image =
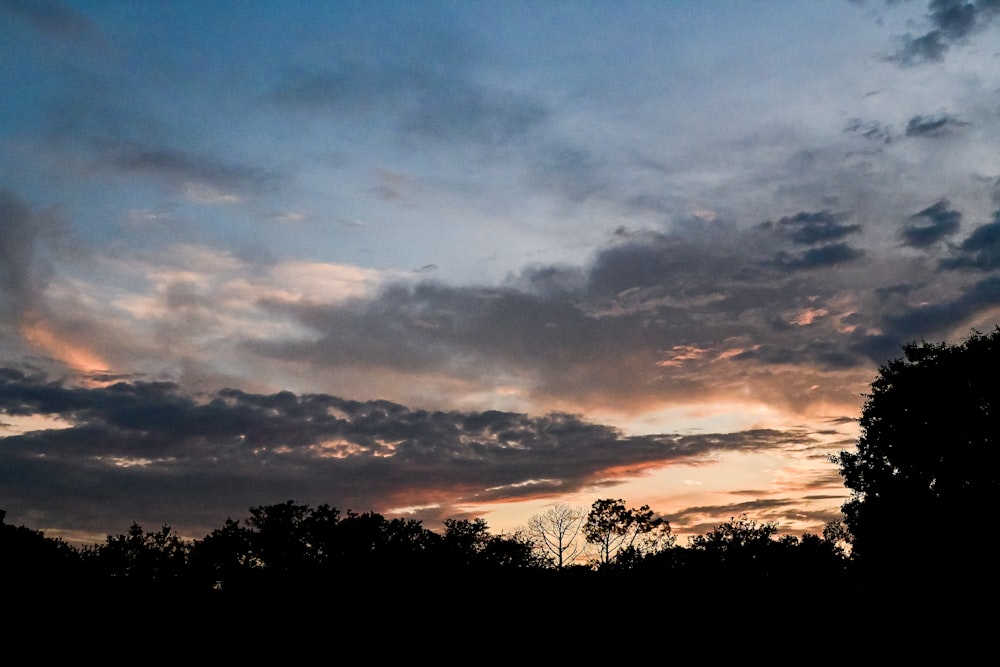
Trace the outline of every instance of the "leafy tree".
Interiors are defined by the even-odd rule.
[[[744,514],[716,526],[706,534],[688,538],[688,548],[672,550],[673,566],[684,572],[680,587],[697,582],[695,587],[688,589],[688,594],[708,600],[731,592],[735,587],[745,591],[754,590],[767,595],[769,600],[800,600],[812,590],[825,590],[831,587],[846,598],[850,597],[851,584],[846,580],[847,562],[842,551],[834,542],[809,533],[800,536],[778,534],[777,523],[752,521]]]
[[[534,544],[520,533],[493,535],[489,533],[487,522],[483,518],[469,519],[448,519],[444,520],[445,532],[439,545],[440,553],[439,564],[447,568],[474,569],[536,569],[544,566],[545,562],[535,554]]]
[[[126,532],[115,536],[108,535],[104,544],[99,544],[84,549],[83,558],[98,575],[121,585],[140,586],[175,586],[179,584],[187,570],[187,562],[190,545],[179,537],[168,525],[163,525],[159,531],[147,532],[137,523],[133,523]]]
[[[580,539],[586,515],[583,509],[561,503],[551,507],[542,514],[533,515],[528,522],[528,535],[536,545],[536,549],[543,558],[551,559],[557,569],[562,569],[576,560],[584,551],[586,543]]]
[[[64,587],[80,576],[81,554],[62,539],[46,537],[42,532],[22,526],[15,526],[5,523],[6,511],[0,509],[0,575],[3,579],[5,593],[10,594],[13,590],[35,595],[46,589],[52,590]]]
[[[244,585],[251,579],[260,574],[264,564],[254,552],[252,544],[253,537],[251,529],[240,525],[239,521],[227,518],[223,526],[214,530],[201,540],[196,540],[191,547],[189,557],[189,566],[194,579],[207,587],[218,590],[227,590]]]
[[[457,565],[471,565],[477,561],[481,553],[485,551],[489,539],[488,524],[483,518],[470,519],[448,519],[444,521],[445,531],[441,545],[444,557],[450,562]]]
[[[309,520],[313,512],[308,505],[299,505],[290,500],[284,503],[250,508],[250,516],[246,522],[251,531],[250,538],[251,556],[273,576],[302,575],[315,561],[315,554],[311,552],[312,541],[310,533],[315,531]],[[336,510],[332,511],[329,521],[336,522]]]
[[[976,564],[986,567],[987,549],[979,549],[974,541],[965,541],[960,551],[948,534],[973,536],[989,525],[1000,493],[1000,386],[996,374],[1000,366],[1000,327],[987,336],[976,331],[960,345],[913,343],[903,347],[904,357],[883,364],[866,397],[860,420],[861,432],[855,451],[842,451],[835,459],[852,496],[841,508],[851,537],[853,556],[891,576],[903,570],[897,566],[900,558],[923,561],[924,573],[939,571],[947,563],[963,569]],[[961,564],[953,561],[961,551]]]
[[[549,566],[547,559],[538,555],[533,541],[520,532],[514,532],[495,535],[491,535],[482,556],[482,561],[485,566],[494,569],[514,570],[541,569]]]
[[[599,499],[593,503],[584,523],[584,534],[588,543],[597,550],[594,560],[597,567],[605,567],[616,561],[620,564],[629,564],[646,555],[673,544],[669,523],[665,520],[655,516],[647,504],[637,509],[626,507],[623,499]]]
[[[325,565],[346,567],[354,571],[397,571],[422,567],[427,564],[428,554],[439,538],[435,533],[423,527],[420,521],[397,518],[390,520],[375,512],[356,513],[349,510],[337,525],[335,538],[322,544]]]
[[[426,566],[431,549],[441,537],[423,527],[419,521],[399,519],[388,520],[378,513],[356,513],[350,510],[344,515],[327,505],[312,507],[288,501],[280,504],[252,508],[245,526],[229,518],[224,526],[194,544],[191,556],[192,569],[199,582],[212,588],[230,590],[263,585],[326,585],[349,571],[354,576],[397,572]]]
[[[733,517],[727,522],[715,527],[708,533],[690,538],[689,543],[690,548],[718,555],[721,560],[738,553],[752,558],[771,545],[774,537],[778,532],[777,524],[773,522],[758,523],[744,514],[737,518]]]

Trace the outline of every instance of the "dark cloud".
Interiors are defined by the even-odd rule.
[[[859,118],[855,118],[848,121],[844,131],[849,133],[856,134],[866,139],[889,145],[893,140],[893,136],[891,128],[876,121],[866,121]]]
[[[0,328],[18,324],[21,318],[40,305],[48,271],[47,265],[42,256],[42,247],[54,245],[62,231],[62,225],[57,217],[47,212],[31,210],[26,203],[13,193],[0,189],[0,314],[3,318]]]
[[[938,242],[944,238],[958,231],[962,216],[961,212],[953,209],[947,199],[942,198],[932,205],[911,216],[906,224],[900,232],[901,237],[906,245],[919,248],[926,248]]]
[[[741,353],[736,358],[740,360],[752,360],[764,365],[784,365],[789,364],[818,366],[825,369],[832,370],[855,368],[858,364],[858,359],[855,353],[841,343],[828,340],[805,340],[793,346],[781,345],[762,345]]]
[[[965,39],[974,33],[985,28],[1000,15],[1000,4],[994,0],[931,0],[928,4],[927,18],[932,28],[926,33],[919,36],[907,35],[902,38],[902,46],[890,59],[904,66],[913,66],[928,62],[941,62],[951,46],[962,43]]]
[[[811,248],[803,252],[797,253],[791,253],[784,251],[779,252],[773,259],[771,263],[776,266],[789,271],[809,270],[856,261],[864,257],[864,251],[853,247],[845,243],[836,243]]]
[[[264,188],[273,188],[280,178],[276,173],[252,167],[220,161],[210,156],[131,142],[102,142],[100,146],[103,152],[102,165],[117,171],[161,178],[178,183],[196,183],[226,190],[235,190],[243,192],[254,192]]]
[[[838,416],[840,417],[833,417],[828,419],[827,422],[835,425],[852,424],[856,424],[858,421],[858,419],[854,417]]]
[[[906,137],[937,137],[946,135],[967,124],[951,114],[941,113],[928,116],[918,115],[911,118],[907,125]]]
[[[911,117],[902,136],[906,138],[927,138],[940,137],[955,133],[970,123],[962,120],[956,115],[941,112],[936,114],[918,115]],[[865,121],[861,119],[852,119],[846,124],[845,131],[882,144],[890,144],[897,138],[890,127],[882,124],[877,121]]]
[[[506,91],[490,90],[467,83],[451,82],[446,88],[437,87],[423,96],[409,113],[402,119],[402,129],[406,134],[454,142],[467,142],[479,145],[495,147],[522,138],[546,121],[548,114],[544,105],[532,98]]]
[[[531,185],[559,195],[571,202],[580,203],[591,198],[610,194],[611,182],[608,172],[609,165],[604,158],[587,149],[569,144],[550,143],[542,146],[531,154],[529,167]]]
[[[275,103],[288,106],[334,113],[365,113],[393,111],[393,106],[415,83],[417,75],[406,70],[391,68],[377,68],[356,62],[345,61],[332,68],[315,71],[290,73],[273,87],[267,98]]]
[[[831,467],[829,471],[818,471],[803,483],[798,490],[804,492],[802,496],[789,498],[764,497],[770,494],[769,490],[751,489],[734,492],[734,495],[743,495],[754,499],[746,501],[721,505],[694,506],[681,509],[667,516],[675,533],[704,534],[713,530],[720,525],[746,515],[759,522],[776,522],[782,534],[793,534],[798,532],[791,527],[806,524],[821,527],[832,521],[840,521],[841,517],[838,510],[830,508],[829,502],[846,500],[846,492],[838,494],[829,492],[834,488],[842,487],[842,479],[837,471]],[[810,532],[819,532],[823,528],[813,528]],[[814,491],[827,491],[820,494]]]
[[[933,30],[926,34],[918,37],[907,35],[902,38],[903,45],[890,59],[895,61],[904,66],[911,66],[930,61],[938,62],[943,61],[949,47],[944,41],[941,31]]]
[[[570,266],[532,266],[526,268],[512,284],[522,291],[545,298],[557,299],[562,298],[573,298],[585,289],[587,275],[581,268]]]
[[[900,357],[902,353],[902,345],[909,340],[912,340],[912,334],[905,332],[893,334],[879,334],[860,332],[853,336],[849,349],[854,353],[862,356],[879,365]]]
[[[335,119],[338,114],[366,115],[381,114],[394,120],[401,137],[406,141],[430,139],[452,143],[466,143],[494,147],[522,138],[547,120],[548,110],[540,100],[527,95],[481,85],[469,79],[460,63],[451,63],[443,67],[422,67],[411,65],[406,68],[380,67],[354,62],[344,62],[335,68],[316,72],[291,74],[271,90],[269,99],[278,104],[331,114]]]
[[[59,38],[72,38],[87,34],[96,32],[93,22],[86,16],[54,0],[0,0],[0,9],[5,11],[25,21],[34,28],[48,37]]]
[[[706,534],[722,524],[735,519],[744,514],[752,514],[764,522],[775,516],[781,516],[786,511],[792,511],[801,506],[801,499],[760,498],[744,502],[710,506],[693,506],[672,513],[666,517],[670,522],[673,531],[691,534]],[[744,495],[765,495],[764,491],[746,491]]]
[[[774,221],[767,221],[757,226],[757,230],[769,235],[776,235],[778,239],[791,241],[796,246],[812,246],[804,250],[780,250],[762,264],[786,271],[809,270],[852,262],[864,258],[864,251],[843,242],[831,242],[862,231],[859,224],[844,224],[845,215],[824,210],[816,212],[803,212]]]
[[[762,224],[761,228],[767,230],[773,230],[780,234],[788,236],[795,244],[811,245],[838,240],[850,234],[860,232],[861,226],[857,224],[843,224],[844,215],[833,213],[827,210],[816,212],[801,212],[793,216],[784,217],[775,222],[769,221]]]
[[[589,293],[596,298],[620,295],[636,288],[662,287],[678,297],[689,296],[718,288],[710,284],[691,281],[692,277],[706,272],[721,278],[732,275],[736,263],[743,263],[736,249],[723,242],[705,247],[700,240],[677,235],[651,237],[608,247],[598,255],[589,272]]]
[[[5,320],[21,311],[34,293],[31,267],[37,238],[37,229],[31,213],[25,204],[9,192],[0,190],[0,292]]]
[[[625,436],[616,429],[558,412],[539,417],[507,412],[445,412],[414,409],[388,401],[352,401],[325,394],[253,394],[230,388],[198,397],[169,382],[119,382],[103,387],[78,387],[10,367],[0,369],[0,413],[10,418],[32,416],[62,419],[61,425],[4,437],[0,455],[0,506],[57,520],[58,508],[78,503],[71,515],[95,528],[110,521],[164,521],[206,532],[213,526],[190,520],[205,506],[251,505],[292,496],[303,502],[329,502],[339,507],[390,510],[394,504],[446,503],[445,512],[453,505],[570,492],[672,462],[693,462],[720,451],[754,451],[800,445],[811,440],[805,433],[762,430],[723,434]],[[115,505],[128,496],[128,508]],[[149,516],[160,510],[173,516]],[[210,518],[217,525],[224,517]]]
[[[1000,209],[994,215],[994,221],[983,225],[975,229],[955,250],[953,256],[941,261],[941,268],[946,269],[974,269],[989,271],[1000,268]]]
[[[988,3],[979,2],[979,8],[975,3],[964,0],[932,0],[929,4],[929,16],[933,24],[950,40],[954,41],[965,37],[975,28],[980,17],[977,15],[985,4],[988,11],[992,11]]]
[[[957,323],[968,321],[984,311],[995,308],[1000,301],[1000,277],[992,276],[973,284],[952,299],[913,308],[902,313],[885,318],[886,330],[896,333],[897,340],[912,340],[918,337],[930,336],[942,331],[946,331]]]

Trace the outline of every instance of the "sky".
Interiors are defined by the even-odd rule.
[[[600,2],[265,2],[0,0],[0,505],[10,522],[78,543],[93,543],[136,523],[197,539],[253,507],[287,501],[418,519],[436,530],[444,518],[485,518],[493,532],[513,532],[557,502],[586,508],[600,497],[651,506],[682,540],[738,515],[776,523],[782,533],[822,532],[849,494],[830,455],[855,445],[863,397],[881,366],[911,341],[956,342],[1000,323],[1000,3],[996,0]]]

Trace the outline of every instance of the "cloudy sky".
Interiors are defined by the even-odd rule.
[[[864,393],[881,365],[912,340],[956,341],[1000,323],[1000,4],[997,0],[736,2],[168,2],[0,0],[0,450],[0,502],[9,522],[88,543],[136,522],[197,538],[257,505],[288,501],[419,518],[434,529],[444,517],[483,517],[495,531],[513,530],[556,501],[587,507],[598,497],[649,505],[685,536],[740,514],[778,523],[783,532],[821,531],[848,494],[828,454],[853,446]]]

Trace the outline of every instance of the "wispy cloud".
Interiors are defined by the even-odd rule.
[[[278,174],[253,167],[226,163],[210,156],[167,148],[120,141],[99,142],[102,155],[99,161],[100,166],[128,175],[138,175],[162,180],[181,188],[186,195],[198,203],[234,203],[240,200],[234,192],[242,194],[255,193],[262,189],[273,189],[281,180]]]

